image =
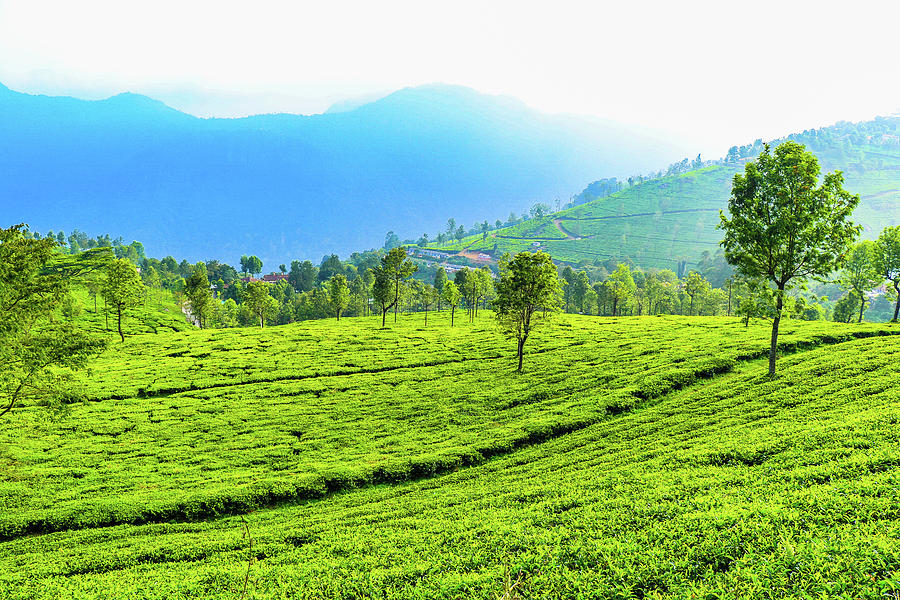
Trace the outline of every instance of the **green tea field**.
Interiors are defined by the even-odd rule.
[[[652,317],[604,318],[564,315],[528,342],[524,374],[516,374],[514,345],[499,336],[488,312],[474,323],[448,327],[446,313],[433,315],[426,330],[418,313],[380,330],[380,317],[308,322],[264,329],[163,331],[116,342],[78,380],[84,400],[56,419],[40,406],[24,406],[0,431],[0,598],[486,598],[704,598],[900,598],[900,341],[898,325],[785,321],[777,381],[765,377],[769,325],[728,318]]]

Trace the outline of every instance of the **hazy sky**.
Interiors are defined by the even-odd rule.
[[[685,2],[486,2],[297,1],[111,0],[0,0],[0,81],[19,91],[99,98],[123,91],[144,92],[192,114],[226,116],[278,111],[303,113],[320,112],[341,98],[432,82],[463,84],[488,93],[513,95],[544,111],[589,114],[668,130],[709,156],[722,155],[728,146],[844,120],[859,120],[900,111],[900,51],[895,38],[896,2],[843,2],[839,11],[823,1]]]

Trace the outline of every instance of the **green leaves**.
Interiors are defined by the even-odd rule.
[[[838,171],[826,175],[822,184],[818,185],[819,166],[816,157],[799,144],[788,141],[777,147],[773,156],[767,147],[757,160],[746,165],[745,174],[735,174],[728,206],[729,216],[721,214],[720,228],[726,232],[722,241],[727,260],[745,276],[768,278],[782,287],[795,277],[826,277],[842,263],[847,245],[858,235],[861,228],[848,220],[860,197],[843,190],[843,175]]]

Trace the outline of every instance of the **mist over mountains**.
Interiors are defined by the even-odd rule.
[[[258,254],[269,268],[293,258],[317,259],[332,251],[340,254],[380,246],[388,229],[409,238],[441,230],[449,216],[466,225],[524,211],[535,201],[566,200],[600,176],[621,176],[657,168],[685,155],[685,150],[661,139],[659,134],[590,117],[543,114],[512,98],[484,95],[467,88],[442,84],[405,89],[360,106],[345,105],[318,115],[273,114],[234,119],[202,119],[178,111],[148,97],[127,93],[99,101],[21,94],[0,85],[0,215],[5,223],[27,222],[38,231],[80,229],[92,233],[107,232],[143,242],[152,256],[169,254],[194,260],[216,258],[233,262],[242,253]]]

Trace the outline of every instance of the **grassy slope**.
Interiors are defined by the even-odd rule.
[[[15,538],[0,544],[0,589],[13,596],[114,597],[234,597],[248,549],[236,518],[204,520],[200,514],[174,515],[197,522],[77,530],[37,536],[16,537],[13,523],[36,515],[20,511],[26,503],[46,514],[69,515],[68,527],[92,526],[112,515],[129,516],[138,504],[159,508],[197,494],[240,498],[255,485],[311,479],[310,473],[350,473],[342,482],[363,483],[377,465],[391,464],[398,483],[349,491],[312,502],[259,511],[248,517],[254,538],[253,597],[354,597],[385,593],[387,597],[485,597],[496,589],[504,560],[527,575],[534,595],[618,597],[655,590],[672,597],[717,591],[721,596],[780,597],[779,588],[867,598],[877,595],[900,563],[892,537],[898,534],[895,467],[900,455],[893,424],[900,415],[897,391],[900,338],[880,337],[807,350],[809,344],[888,328],[788,323],[785,341],[803,351],[783,359],[779,384],[764,381],[764,365],[744,360],[730,374],[705,382],[694,375],[758,355],[765,346],[766,326],[745,329],[729,319],[641,318],[614,320],[568,316],[561,327],[536,341],[527,364],[536,380],[513,377],[508,345],[482,326],[422,330],[417,316],[388,331],[376,331],[374,319],[311,323],[261,331],[202,332],[135,338],[104,357],[90,386],[127,396],[75,406],[68,420],[51,424],[32,408],[16,415],[18,429],[2,431],[5,530]],[[478,457],[456,473],[404,484],[429,457]],[[226,387],[154,394],[155,365],[166,365],[189,388],[224,382]],[[511,447],[534,431],[545,434],[517,452]],[[577,424],[567,436],[551,429],[558,423]],[[384,370],[389,354],[405,368]],[[128,397],[136,385],[147,389],[142,398]],[[685,391],[658,396],[683,384]],[[451,471],[466,464],[448,460]]]
[[[127,335],[173,331],[187,331],[194,328],[185,318],[178,304],[174,301],[171,292],[163,290],[150,290],[146,303],[126,310],[123,320],[123,332]],[[103,299],[98,296],[95,310],[94,300],[85,289],[75,289],[72,293],[77,304],[81,310],[77,317],[79,324],[85,329],[96,332],[116,332],[117,325],[115,313],[110,310],[107,329],[107,321],[105,317]]]
[[[513,253],[528,249],[532,242],[539,241],[555,259],[571,262],[600,259],[630,257],[641,267],[674,268],[679,259],[695,264],[704,250],[716,252],[722,233],[715,229],[719,221],[718,211],[726,206],[734,173],[744,169],[738,165],[719,165],[647,182],[606,197],[552,215],[495,231],[484,241],[481,235],[467,237],[456,243],[435,248],[451,250],[470,249]],[[848,155],[835,148],[817,152],[824,171],[839,169],[845,171],[845,188],[861,195],[861,203],[854,216],[865,228],[864,237],[877,237],[883,227],[900,223],[900,149],[871,146]],[[559,220],[563,231],[552,221]]]

